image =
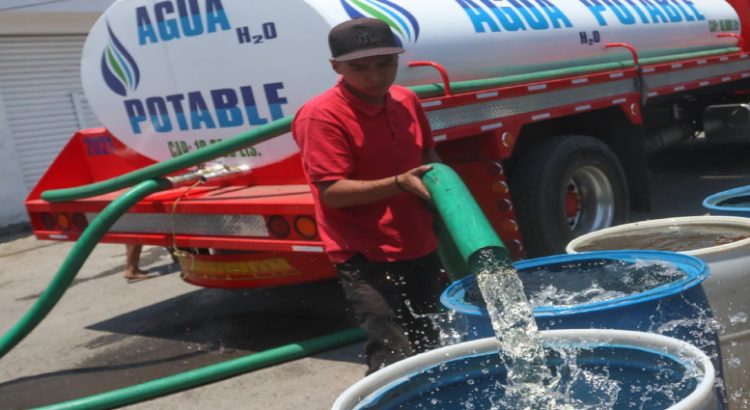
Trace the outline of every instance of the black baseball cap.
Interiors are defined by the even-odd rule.
[[[374,56],[404,53],[404,49],[398,45],[394,34],[386,23],[378,19],[370,18],[357,18],[340,23],[331,29],[328,39],[333,61],[347,61]]]

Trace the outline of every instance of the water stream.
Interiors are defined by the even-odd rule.
[[[544,350],[532,312],[524,293],[522,285],[512,266],[501,266],[490,258],[485,257],[484,270],[477,273],[477,281],[487,304],[488,310],[497,339],[500,356],[507,369],[507,381],[502,402],[504,408],[552,409],[556,408],[553,392],[559,381],[546,366]]]

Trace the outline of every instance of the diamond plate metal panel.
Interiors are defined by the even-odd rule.
[[[269,237],[264,218],[260,215],[225,215],[203,214],[155,214],[133,213],[124,215],[110,228],[109,232],[134,233],[168,233],[216,236]],[[86,213],[86,218],[90,221],[97,216],[97,213]]]
[[[546,92],[525,96],[521,96],[438,110],[428,111],[427,115],[433,130],[440,130],[489,120],[496,119],[578,103],[591,100],[593,95],[597,99],[609,96],[614,96],[636,91],[635,82],[632,78],[616,81],[555,91]]]
[[[657,88],[674,84],[679,84],[713,77],[717,77],[743,71],[750,69],[750,59],[744,59],[727,63],[706,65],[706,66],[667,72],[659,74],[645,74],[644,81],[648,89]]]

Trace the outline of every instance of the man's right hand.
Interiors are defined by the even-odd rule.
[[[431,200],[430,195],[422,179],[424,174],[432,169],[432,165],[421,165],[395,177],[395,179],[398,183],[397,189],[399,187],[404,191],[410,192],[427,201]]]

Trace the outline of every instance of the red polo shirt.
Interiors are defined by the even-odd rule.
[[[418,258],[436,250],[437,242],[433,229],[431,214],[419,198],[410,193],[402,193],[373,203],[339,208],[329,207],[322,203],[316,183],[343,179],[362,180],[375,180],[396,175],[420,165],[424,149],[434,146],[428,121],[415,94],[402,86],[392,86],[383,106],[370,104],[353,95],[340,80],[337,85],[306,103],[297,113],[292,126],[292,132],[300,148],[304,169],[314,197],[319,231],[330,259],[335,263],[343,262],[359,251],[372,261],[394,261]]]

